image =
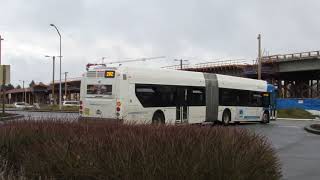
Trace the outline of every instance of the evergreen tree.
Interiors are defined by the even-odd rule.
[[[29,87],[33,87],[35,84],[34,80],[33,79],[29,85]]]
[[[14,86],[11,84],[9,84],[6,86],[6,90],[10,90],[14,89]]]

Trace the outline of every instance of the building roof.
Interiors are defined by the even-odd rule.
[[[47,92],[47,91],[52,89],[52,83],[48,85],[45,84],[41,82],[35,84],[30,88],[31,87],[26,88],[22,89],[24,88],[17,89],[17,88],[9,90],[6,91],[6,94],[11,94],[27,92],[32,92],[30,93],[39,92]],[[80,82],[81,78],[71,78],[66,82],[73,85],[72,86],[76,85],[77,87]],[[69,87],[70,90],[77,90],[80,88]],[[55,84],[58,84],[59,82],[60,81],[56,82],[55,80]],[[63,84],[65,83],[63,80]]]
[[[16,89],[17,88],[6,91],[6,94],[23,93],[21,92],[31,92],[31,88],[26,88],[22,89],[24,88]]]

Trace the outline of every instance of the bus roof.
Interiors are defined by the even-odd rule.
[[[100,69],[95,69],[94,71],[114,70],[119,72],[122,74],[127,74],[128,79],[131,79],[132,83],[155,84],[180,85],[187,86],[185,85],[200,86],[205,86],[204,73],[200,72],[184,71],[167,69],[153,68],[135,67],[122,66],[118,67],[104,67]],[[255,91],[266,92],[267,90],[267,81],[246,78],[224,75],[217,74],[218,86],[221,88],[239,89]]]
[[[147,84],[145,83],[154,84],[159,84],[178,85],[184,85],[201,86],[205,86],[205,82],[203,74],[204,73],[186,71],[174,70],[165,69],[147,68],[131,68],[131,67],[124,70],[130,76],[132,76],[132,80],[136,83],[142,83]]]
[[[219,87],[221,88],[240,89],[253,91],[266,92],[267,90],[267,83],[266,81],[253,79],[239,77],[223,75],[217,74],[218,84]]]

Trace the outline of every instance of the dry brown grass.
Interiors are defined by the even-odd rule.
[[[114,123],[98,122],[82,123],[62,121],[30,121],[11,122],[0,127],[0,158],[2,162],[0,168],[8,175],[20,175],[29,179],[33,179],[40,176],[43,178],[88,180],[93,179],[137,179],[141,180],[154,179],[158,180],[169,179],[205,179],[260,180],[278,180],[281,176],[279,160],[266,138],[243,129],[220,127],[174,126],[128,125]]]

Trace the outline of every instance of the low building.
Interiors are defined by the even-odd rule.
[[[59,100],[59,85],[60,85],[59,81],[55,81],[54,84],[54,93],[53,93],[52,89],[53,89],[52,83],[48,85],[41,83],[35,84],[33,87],[14,89],[6,91],[6,103],[13,104],[11,103],[20,102],[26,102],[30,104],[38,103],[39,104],[48,104],[53,103],[49,100],[55,99],[54,100],[55,104],[58,104]],[[80,100],[80,79],[78,78],[76,79],[71,79],[66,82],[65,81],[61,84],[62,86],[61,90],[62,92],[62,100]],[[65,90],[65,88],[66,83],[67,84],[66,88]],[[53,95],[54,94],[54,98],[53,97],[52,99]]]

